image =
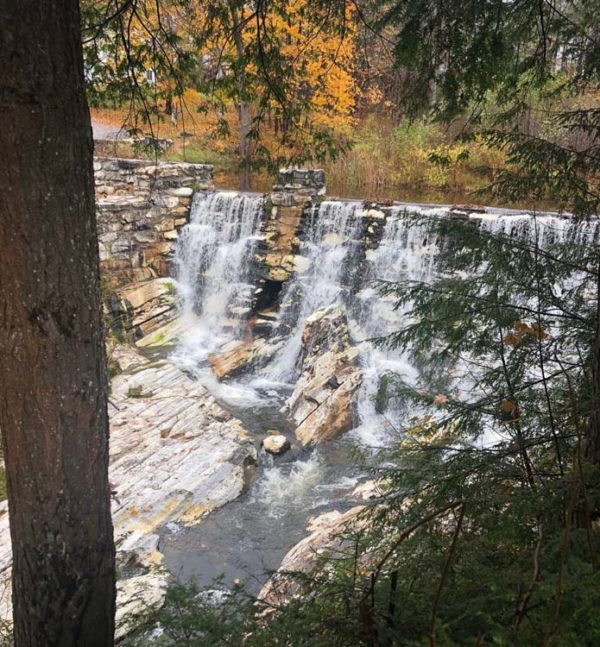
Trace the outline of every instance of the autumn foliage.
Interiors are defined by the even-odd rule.
[[[148,0],[134,1],[118,16],[111,29],[96,33],[93,28],[110,9],[112,1],[101,3],[84,2],[86,52],[92,105],[116,110],[132,132],[161,136],[178,137],[182,134],[205,137],[217,151],[239,144],[240,162],[248,166],[275,165],[288,161],[325,158],[346,147],[355,109],[358,90],[354,72],[357,23],[353,8],[349,6],[336,16],[306,0],[270,3],[263,12],[251,5],[235,0],[207,0],[156,2]]]

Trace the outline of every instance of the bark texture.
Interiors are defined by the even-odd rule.
[[[107,397],[93,185],[93,145],[89,114],[85,95],[78,1],[4,0],[0,22],[0,362],[0,422],[6,465],[13,558],[13,599],[16,647],[32,646],[113,645],[115,596],[114,555],[108,476],[108,442]]]

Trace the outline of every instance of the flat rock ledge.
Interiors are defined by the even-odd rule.
[[[159,550],[159,530],[169,521],[185,526],[197,523],[204,514],[236,498],[243,492],[256,457],[254,444],[240,423],[218,405],[207,390],[167,360],[151,363],[131,350],[120,354],[127,358],[128,371],[113,379],[109,408],[111,416],[110,461],[110,480],[115,493],[112,503],[118,571],[125,574],[118,580],[117,621],[117,640],[127,632],[128,619],[162,605],[170,577],[163,565],[163,557]],[[10,591],[11,546],[6,502],[0,506],[0,590]],[[0,597],[0,615],[4,620],[11,617],[10,594]]]

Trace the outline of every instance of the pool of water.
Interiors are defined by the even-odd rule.
[[[351,438],[346,438],[310,451],[293,452],[276,459],[261,451],[257,476],[247,492],[237,499],[208,515],[195,527],[183,528],[170,523],[162,529],[160,548],[165,557],[165,565],[180,583],[193,583],[200,587],[212,587],[220,577],[222,586],[229,587],[237,581],[244,582],[249,592],[256,595],[271,573],[278,568],[284,555],[307,534],[306,528],[310,518],[332,509],[345,510],[356,503],[352,493],[358,483],[367,476],[367,471],[356,458]]]

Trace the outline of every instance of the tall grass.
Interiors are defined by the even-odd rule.
[[[401,188],[410,188],[414,191],[436,189],[463,193],[480,188],[488,183],[495,170],[503,165],[502,154],[492,150],[477,141],[464,145],[453,142],[453,138],[438,125],[421,121],[405,121],[398,127],[372,114],[359,124],[355,132],[353,149],[327,165],[328,184],[341,188],[360,188],[377,193],[380,189]]]

